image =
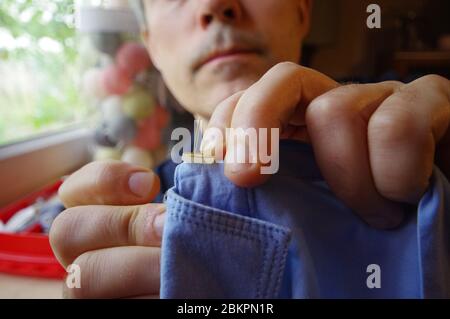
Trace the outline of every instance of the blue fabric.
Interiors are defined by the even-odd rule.
[[[408,218],[398,229],[386,231],[374,229],[368,226],[332,194],[317,168],[311,148],[305,144],[284,141],[280,146],[280,171],[265,184],[257,188],[247,189],[237,187],[225,178],[222,165],[181,164],[175,170],[175,186],[167,192],[167,214],[162,244],[161,277],[161,298],[445,298],[450,297],[449,222],[449,204],[450,187],[448,181],[436,167],[431,185],[417,207],[412,208]],[[381,288],[368,288],[366,281],[368,277],[367,265],[378,264],[381,270]]]
[[[167,160],[157,167],[156,166],[155,172],[160,179],[160,191],[157,196],[153,201],[155,203],[162,203],[164,199],[165,194],[168,190],[174,186],[174,177],[177,164],[170,160]]]

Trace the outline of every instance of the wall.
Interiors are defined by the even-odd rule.
[[[367,7],[370,3],[375,3],[381,6],[382,14],[382,28],[392,27],[394,21],[393,16],[400,14],[406,14],[408,11],[419,10],[425,1],[421,0],[381,0],[377,1],[363,0],[333,0],[337,5],[330,2],[330,0],[315,0],[314,7],[320,11],[329,11],[326,13],[315,13],[312,15],[320,18],[313,22],[313,37],[312,42],[317,42],[321,45],[315,55],[310,66],[336,79],[347,78],[360,75],[373,67],[374,62],[370,44],[371,36],[381,31],[368,29],[366,25],[366,20],[369,14],[365,12]],[[316,39],[330,38],[330,33],[332,39],[324,44]]]

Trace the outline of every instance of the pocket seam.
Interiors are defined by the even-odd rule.
[[[255,298],[274,298],[276,293],[280,286],[286,260],[289,240],[291,232],[288,228],[245,216],[235,214],[194,202],[182,197],[172,189],[168,191],[169,197],[168,206],[174,208],[168,210],[169,216],[176,220],[186,222],[198,228],[209,231],[222,233],[228,236],[241,238],[252,242],[256,242],[262,249],[262,262],[256,284],[256,294]],[[268,239],[273,239],[273,245],[269,245]],[[238,222],[238,226],[229,222]],[[280,246],[285,247],[280,250]]]

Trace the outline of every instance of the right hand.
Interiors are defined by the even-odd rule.
[[[67,209],[55,219],[50,232],[50,243],[59,262],[66,268],[73,263],[81,268],[81,288],[69,289],[64,283],[63,296],[67,298],[134,298],[138,297],[159,298],[160,278],[160,250],[165,211],[165,206],[160,204],[149,204],[159,192],[160,186],[159,178],[151,171],[120,162],[92,162],[73,174],[64,182],[59,191],[59,195]]]

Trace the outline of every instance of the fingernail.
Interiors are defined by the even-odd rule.
[[[154,177],[153,173],[149,172],[136,172],[131,175],[128,182],[129,187],[132,193],[140,197],[145,197],[149,195],[152,190],[154,181]]]
[[[162,238],[164,225],[165,223],[165,213],[161,213],[155,217],[154,224],[154,229],[160,238]]]

